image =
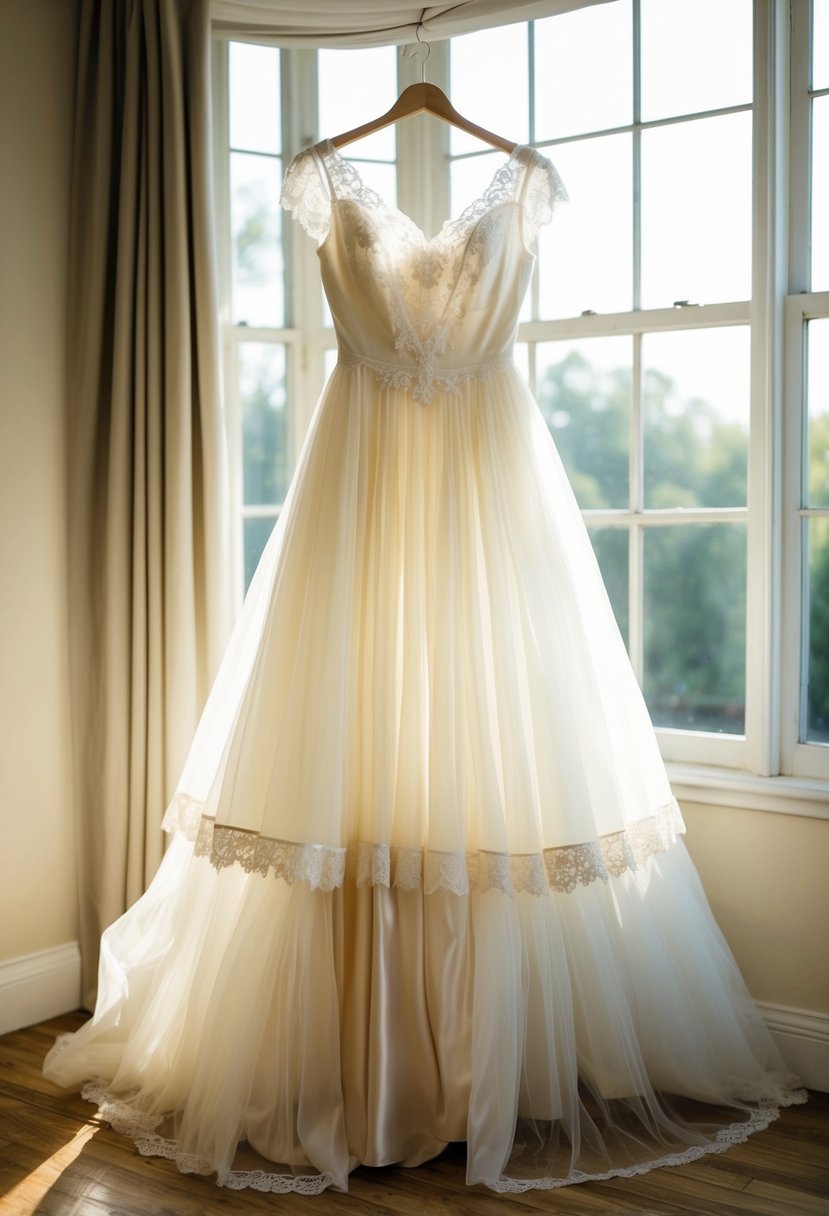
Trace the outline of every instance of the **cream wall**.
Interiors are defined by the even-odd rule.
[[[681,805],[688,829],[686,843],[701,876],[711,907],[756,1000],[829,1015],[829,820],[689,803]]]
[[[69,742],[64,527],[64,325],[76,4],[71,0],[0,0],[0,826],[0,961],[62,944],[77,938],[76,888]]]

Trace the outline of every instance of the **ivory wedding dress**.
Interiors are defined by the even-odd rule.
[[[769,1124],[781,1105],[804,1100],[787,1073],[714,920],[681,838],[683,823],[570,486],[539,410],[512,360],[518,315],[534,264],[530,243],[565,192],[550,162],[529,147],[517,146],[481,197],[431,239],[366,185],[328,141],[295,157],[286,176],[282,200],[317,242],[323,280],[337,332],[339,359],[317,408],[284,509],[264,552],[163,826],[174,836],[148,892],[103,936],[98,1004],[92,1021],[54,1046],[45,1066],[50,1079],[77,1087],[145,1153],[173,1157],[184,1171],[215,1172],[221,1185],[309,1193],[346,1185],[356,1164],[421,1163],[458,1139],[468,1144],[468,1181],[510,1192],[637,1173],[721,1150]]]

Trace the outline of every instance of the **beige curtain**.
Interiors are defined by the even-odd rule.
[[[489,27],[546,17],[610,0],[458,0],[454,3],[418,5],[405,0],[245,0],[211,0],[212,28],[230,37],[289,46],[360,47],[414,43],[417,29],[423,39],[437,41]]]
[[[71,213],[68,358],[70,636],[84,1002],[93,1002],[100,932],[143,892],[163,854],[160,820],[181,768],[226,637],[229,614],[226,571],[226,486],[220,392],[216,278],[212,247],[209,117],[209,16],[207,0],[81,0]]]

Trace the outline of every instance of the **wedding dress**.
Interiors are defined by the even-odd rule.
[[[49,1078],[82,1091],[144,1153],[173,1157],[183,1171],[215,1172],[220,1185],[310,1193],[346,1185],[356,1164],[421,1163],[455,1140],[467,1142],[469,1182],[509,1192],[637,1173],[721,1150],[769,1124],[783,1104],[801,1101],[713,918],[681,838],[683,824],[576,502],[541,414],[512,360],[518,316],[533,268],[532,241],[565,192],[550,162],[530,147],[517,146],[482,195],[431,239],[374,193],[328,140],[296,156],[286,175],[282,201],[315,240],[338,341],[338,361],[316,410],[282,514],[264,551],[164,823],[173,840],[146,894],[103,935],[98,1004],[91,1022],[56,1043],[44,1067]]]

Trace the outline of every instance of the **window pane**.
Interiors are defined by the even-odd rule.
[[[233,262],[232,269],[233,321],[253,326],[281,326],[284,322],[283,263],[279,198],[282,171],[280,159],[232,152],[230,169],[231,189],[231,219]]]
[[[644,692],[654,723],[661,726],[737,734],[744,733],[745,707],[746,532],[740,523],[647,528],[644,546]]]
[[[539,234],[539,310],[541,319],[578,315],[585,310],[600,312],[624,311],[632,308],[632,193],[631,138],[628,134],[575,142],[556,147],[554,159],[571,200],[556,211],[552,223]]]
[[[642,115],[647,120],[752,102],[752,6],[750,0],[641,0],[642,51]]]
[[[750,338],[748,326],[645,334],[642,341],[645,458],[644,471],[645,507],[653,508],[745,506],[746,502],[750,388]]]
[[[642,132],[643,308],[666,307],[680,299],[699,303],[749,299],[751,288],[751,116],[747,113],[670,125]]]
[[[829,87],[829,0],[813,0],[812,79],[812,88],[817,89]]]
[[[318,88],[319,126],[321,137],[331,137],[369,122],[390,108],[397,96],[397,47],[377,47],[351,50],[321,49],[318,53]],[[360,157],[394,160],[396,154],[395,128],[392,124],[347,147],[357,151]]]
[[[505,162],[504,154],[499,151],[478,156],[473,156],[450,162],[450,216],[455,219],[467,205],[480,197],[490,184],[499,165]]]
[[[829,94],[813,100],[812,151],[812,215],[811,232],[812,254],[812,290],[826,290],[829,286]]]
[[[450,44],[451,96],[454,107],[476,124],[512,142],[525,144],[529,138],[528,71],[528,37],[526,23],[520,23],[482,31],[452,39]],[[481,141],[452,126],[450,130],[450,147],[452,156],[480,149]]]
[[[829,516],[803,520],[807,531],[809,627],[808,653],[806,657],[807,675],[807,709],[806,742],[829,743]]]
[[[243,502],[247,505],[279,504],[283,501],[291,475],[291,458],[286,410],[285,348],[275,344],[241,342],[238,347],[239,393],[242,409]]]
[[[378,194],[384,202],[393,207],[396,206],[396,168],[394,163],[372,162],[355,161],[353,161],[359,173],[361,180]]]
[[[281,149],[280,60],[278,48],[231,42],[229,52],[230,141],[234,149],[274,154],[278,154]]]
[[[822,318],[808,322],[807,333],[808,348],[807,379],[808,408],[807,415],[807,439],[808,459],[807,484],[805,488],[804,505],[812,507],[829,507],[829,318]]]
[[[580,506],[585,509],[626,507],[629,502],[629,437],[631,390],[632,340],[628,337],[604,337],[577,341],[539,343],[536,349],[536,380],[539,405],[559,451]]]
[[[632,116],[632,44],[630,0],[618,0],[613,4],[592,7],[535,22],[535,139],[542,140],[630,124]]]
[[[629,626],[629,574],[628,557],[629,535],[626,528],[590,527],[589,533],[614,612],[615,616],[626,645],[628,644]]]
[[[244,559],[244,586],[246,592],[261,557],[262,552],[276,522],[276,515],[263,517],[245,518],[243,522]]]

